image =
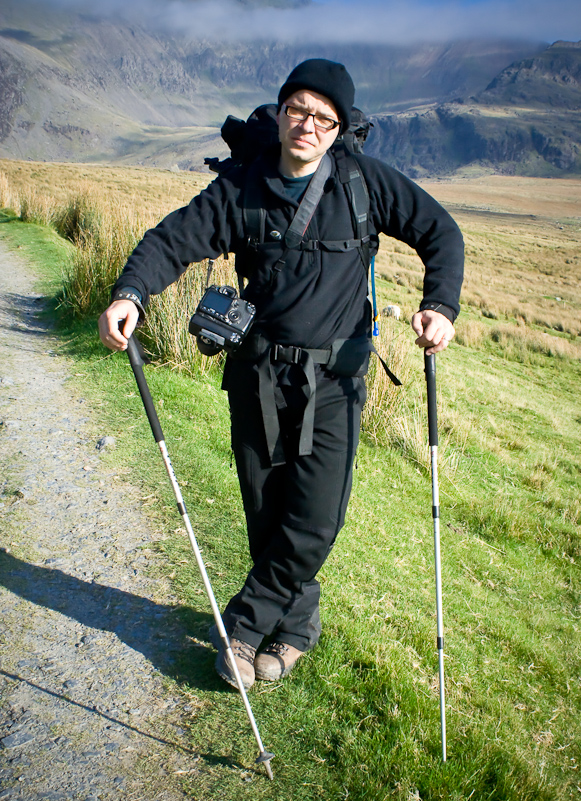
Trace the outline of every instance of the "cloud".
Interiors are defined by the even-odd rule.
[[[97,9],[85,0],[56,0],[57,5],[88,10],[93,14],[115,15],[153,21],[160,27],[183,33],[197,39],[244,41],[263,39],[292,43],[407,43],[417,41],[448,41],[461,38],[498,38],[546,41],[581,39],[581,3],[577,0],[474,0],[345,0],[315,0],[310,5],[286,8],[255,5],[228,0],[123,0],[101,0]]]

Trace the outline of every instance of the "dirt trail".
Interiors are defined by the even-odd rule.
[[[146,550],[154,535],[138,511],[137,491],[119,482],[100,457],[89,404],[75,394],[67,380],[74,367],[58,354],[58,344],[38,313],[43,302],[33,291],[34,280],[26,265],[0,244],[0,799],[48,800],[53,799],[142,799],[146,801],[172,801],[185,798],[178,781],[181,774],[195,770],[196,756],[189,751],[179,720],[188,710],[184,700],[171,694],[162,676],[171,672],[172,656],[184,643],[184,634],[173,620],[171,591],[165,582],[148,577],[148,561],[156,556]]]

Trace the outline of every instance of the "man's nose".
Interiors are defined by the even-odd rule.
[[[300,126],[308,133],[314,133],[315,129],[314,119],[312,115],[308,115],[305,120],[300,121]]]

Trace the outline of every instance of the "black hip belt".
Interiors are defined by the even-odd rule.
[[[270,361],[288,364],[300,364],[304,353],[308,354],[314,363],[324,365],[330,362],[332,354],[332,348],[314,349],[290,345],[288,346],[272,342],[260,334],[250,334],[232,356],[235,358],[252,361],[259,361],[268,352]]]

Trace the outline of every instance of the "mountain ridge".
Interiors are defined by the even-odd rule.
[[[274,101],[281,82],[296,63],[308,57],[321,56],[344,62],[350,71],[358,88],[355,102],[375,120],[367,151],[413,175],[436,175],[459,168],[467,159],[466,149],[476,151],[481,128],[467,111],[473,108],[492,121],[491,109],[500,103],[511,106],[503,95],[515,82],[505,71],[521,61],[533,64],[547,49],[545,44],[533,42],[480,41],[414,45],[291,45],[279,42],[229,43],[169,35],[138,20],[51,11],[38,2],[6,2],[0,23],[0,157],[55,161],[90,161],[200,169],[205,155],[222,156],[227,152],[218,128],[228,114],[245,118],[257,104]],[[547,121],[536,124],[538,145],[548,154],[554,146]],[[443,137],[456,145],[463,159],[453,158],[447,148],[437,144]],[[311,0],[280,0],[280,6],[308,5]],[[495,151],[490,144],[483,160],[490,164]],[[270,0],[252,0],[251,5],[268,5]],[[562,153],[560,163],[576,164],[575,158],[567,160]],[[501,169],[505,169],[506,153],[501,152]]]
[[[413,178],[445,175],[476,166],[503,173],[544,177],[581,174],[581,43],[560,42],[553,44],[537,55],[511,64],[489,83],[483,91],[467,99],[399,113],[374,116],[374,127],[367,149],[370,154],[387,161]]]

